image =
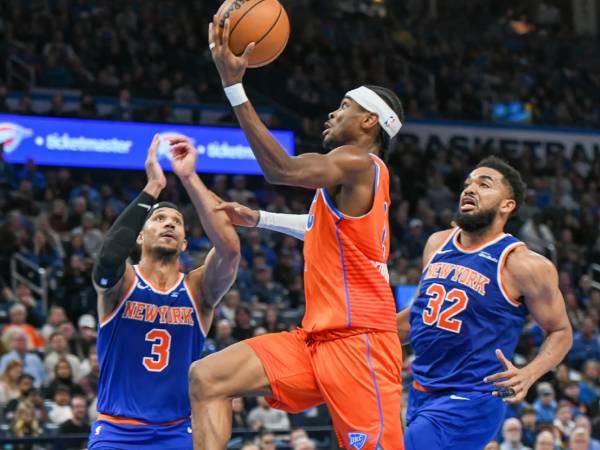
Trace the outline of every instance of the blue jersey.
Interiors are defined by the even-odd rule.
[[[415,381],[426,388],[437,390],[446,389],[469,391],[493,391],[493,385],[483,382],[483,377],[502,371],[503,367],[495,355],[495,349],[500,348],[508,359],[512,359],[528,310],[520,301],[511,297],[502,284],[502,271],[508,255],[515,248],[524,244],[509,234],[504,234],[478,248],[465,249],[459,242],[460,229],[456,228],[426,266],[423,272],[419,291],[410,310],[410,341],[415,353],[412,369]]]
[[[205,338],[193,293],[182,273],[175,286],[167,291],[161,291],[152,286],[140,272],[138,267],[134,266],[136,279],[116,308],[100,325],[97,343],[100,373],[97,409],[99,413],[134,419],[148,423],[164,423],[187,417],[191,414],[187,379],[189,366],[201,356]]]

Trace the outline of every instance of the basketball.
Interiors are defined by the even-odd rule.
[[[249,58],[249,67],[254,68],[266,65],[276,59],[283,51],[288,41],[290,29],[288,15],[282,5],[276,0],[227,0],[218,11],[218,22],[222,30],[226,19],[230,19],[230,28],[229,45],[232,52],[237,55],[241,55],[249,43],[255,42],[255,47]]]

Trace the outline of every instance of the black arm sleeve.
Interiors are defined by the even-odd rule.
[[[102,288],[110,288],[116,285],[125,272],[126,262],[135,244],[137,237],[143,226],[150,209],[158,200],[143,190],[138,197],[130,204],[116,220],[108,232],[101,247],[94,265],[92,276],[95,283]]]

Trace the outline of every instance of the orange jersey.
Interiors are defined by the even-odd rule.
[[[376,168],[373,204],[369,212],[359,217],[347,216],[338,210],[325,189],[318,189],[311,207],[304,241],[306,313],[302,325],[307,332],[311,332],[335,329],[366,328],[375,330],[396,331],[395,303],[389,283],[387,264],[389,253],[389,174],[386,165],[376,155],[371,155]]]

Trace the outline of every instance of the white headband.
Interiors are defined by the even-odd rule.
[[[362,107],[368,111],[378,114],[380,126],[385,130],[388,135],[392,138],[400,131],[402,124],[397,115],[382,98],[373,91],[365,86],[361,86],[346,93],[346,97],[348,97],[355,101]]]

